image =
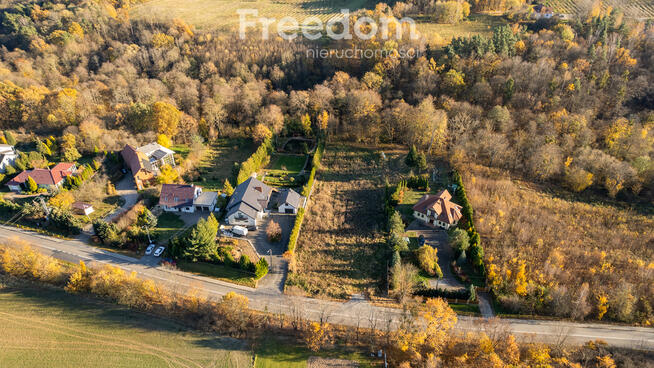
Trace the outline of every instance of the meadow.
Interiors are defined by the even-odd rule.
[[[131,16],[141,19],[161,19],[170,20],[174,18],[180,18],[200,29],[238,30],[239,18],[238,9],[253,9],[258,12],[258,16],[250,15],[248,19],[253,20],[257,17],[263,17],[280,19],[286,16],[294,17],[301,21],[310,16],[316,16],[324,22],[340,14],[340,9],[346,8],[352,11],[365,7],[374,6],[374,2],[367,0],[284,0],[278,1],[272,0],[250,1],[206,0],[186,0],[181,3],[175,0],[151,0],[135,6],[130,11]]]
[[[310,294],[335,298],[345,298],[356,293],[385,289],[381,284],[386,271],[386,249],[384,245],[382,199],[385,175],[391,180],[397,180],[397,173],[408,171],[403,161],[407,151],[391,149],[375,149],[350,145],[328,145],[324,155],[300,234],[297,247],[297,262],[292,281]],[[381,150],[385,153],[387,160],[381,158]]]
[[[202,159],[195,169],[186,175],[185,179],[191,181],[207,190],[218,191],[222,190],[225,179],[231,179],[234,175],[233,170],[236,163],[240,164],[244,161],[254,152],[256,148],[251,140],[240,138],[219,138],[211,145]]]
[[[204,334],[192,331],[177,323],[90,298],[66,293],[60,289],[42,287],[0,276],[0,367],[74,367],[227,367],[232,368],[251,367],[253,358],[251,352],[243,341],[211,334]]]

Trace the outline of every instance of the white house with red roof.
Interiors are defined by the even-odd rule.
[[[450,201],[452,196],[446,189],[434,195],[424,195],[413,208],[415,218],[427,225],[433,227],[440,227],[446,229],[457,225],[462,216],[461,211],[462,207]]]
[[[11,191],[19,192],[25,189],[25,183],[30,176],[36,183],[39,188],[50,190],[54,190],[62,186],[66,177],[74,174],[77,170],[75,163],[59,163],[51,168],[47,169],[37,168],[30,170],[26,170],[22,172],[9,181],[7,185]]]

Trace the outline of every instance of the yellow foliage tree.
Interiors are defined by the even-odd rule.
[[[154,103],[152,107],[152,113],[153,125],[158,133],[164,134],[168,137],[174,137],[177,133],[178,127],[182,114],[176,107],[166,102],[160,101]]]
[[[65,290],[72,293],[76,293],[88,290],[90,281],[89,276],[89,271],[83,261],[80,261],[79,267],[77,269],[70,277],[68,282],[65,288]]]
[[[519,295],[524,297],[527,293],[526,267],[526,266],[523,260],[519,266],[515,276],[515,292]]]
[[[309,349],[315,352],[319,351],[323,346],[331,341],[331,328],[329,324],[325,323],[311,322],[307,327],[304,334],[304,340],[306,344]]]
[[[156,33],[152,38],[152,46],[156,48],[167,48],[172,47],[172,46],[174,42],[174,38],[164,33]]]
[[[597,316],[598,320],[601,320],[608,310],[608,299],[606,295],[602,294],[597,296]]]
[[[161,167],[159,175],[157,177],[157,182],[161,184],[169,184],[176,183],[179,179],[179,173],[173,168],[167,164]]]
[[[272,133],[268,127],[267,127],[263,124],[260,123],[255,125],[252,135],[255,142],[260,143],[266,140],[267,139],[272,137]]]
[[[76,22],[72,22],[69,26],[68,29],[68,33],[80,39],[84,39],[84,31],[80,24]]]
[[[172,143],[170,139],[164,134],[159,134],[157,137],[157,143],[164,147],[169,148],[172,146]]]
[[[49,199],[48,203],[52,206],[55,207],[68,210],[71,206],[75,199],[71,192],[66,190],[62,190],[57,194]]]

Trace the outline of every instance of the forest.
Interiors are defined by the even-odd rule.
[[[255,33],[243,40],[232,34],[198,31],[178,18],[169,22],[130,19],[128,1],[81,0],[59,1],[4,1],[0,30],[0,109],[0,129],[46,136],[75,135],[80,153],[120,149],[126,143],[139,144],[163,133],[176,143],[212,141],[219,137],[256,135],[264,126],[274,134],[292,133],[295,128],[308,123],[327,130],[329,139],[377,145],[384,142],[417,146],[419,150],[447,159],[456,168],[472,163],[494,168],[512,176],[582,196],[592,196],[632,206],[651,217],[654,189],[654,23],[630,21],[617,9],[604,9],[566,22],[556,21],[519,22],[494,28],[492,36],[458,37],[445,47],[434,47],[423,39],[357,40],[258,39]],[[306,57],[308,49],[326,45],[334,49],[359,48],[381,48],[392,51],[384,57],[348,59]],[[371,10],[361,10],[350,21],[359,16],[393,16],[398,7],[380,3]],[[641,307],[644,315],[624,320],[646,321],[652,316],[650,304]],[[399,50],[418,50],[418,58],[400,58]],[[432,8],[409,3],[406,9],[422,12]],[[462,16],[471,10],[456,4]],[[593,253],[600,268],[602,255]]]

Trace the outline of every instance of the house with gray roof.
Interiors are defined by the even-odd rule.
[[[277,198],[277,207],[279,213],[297,214],[298,209],[304,206],[305,198],[292,189],[288,188],[280,189]]]
[[[253,227],[257,227],[259,221],[267,214],[266,209],[268,206],[273,189],[254,177],[251,177],[236,187],[228,203],[226,216],[227,222],[231,225],[237,225]]]

